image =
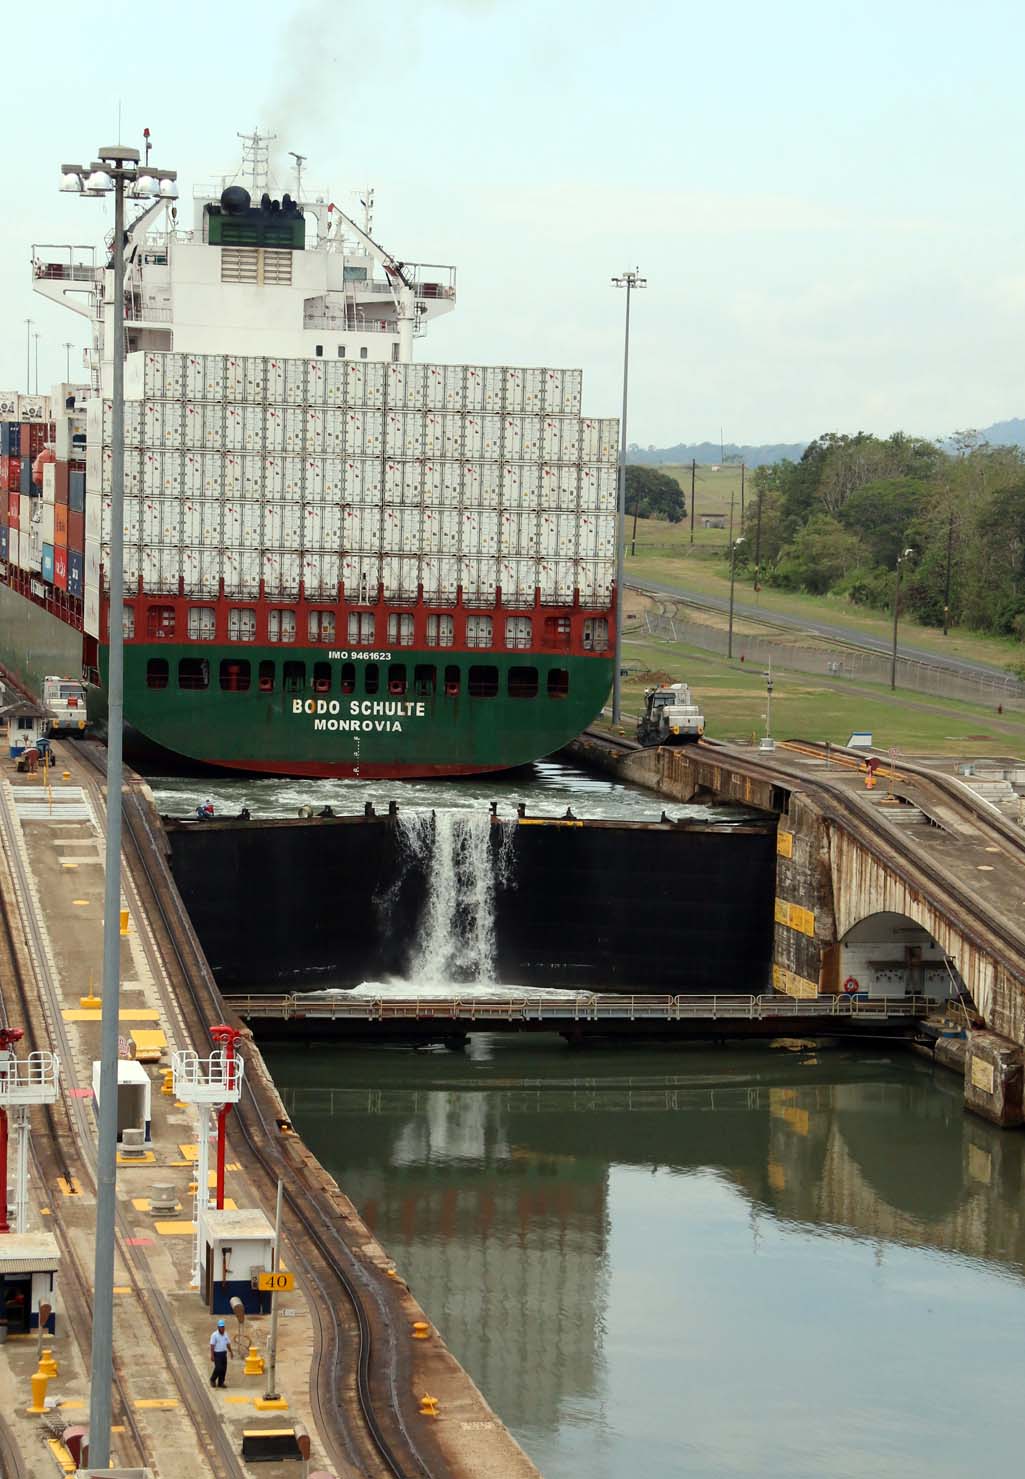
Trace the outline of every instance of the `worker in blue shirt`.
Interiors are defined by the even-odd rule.
[[[213,1368],[210,1379],[210,1385],[224,1389],[228,1360],[232,1353],[231,1341],[227,1333],[224,1320],[220,1319],[210,1338],[210,1351]]]

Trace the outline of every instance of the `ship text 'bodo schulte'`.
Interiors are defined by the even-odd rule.
[[[325,197],[271,200],[254,164],[250,184],[195,191],[193,229],[180,228],[175,207],[161,199],[128,227],[126,252],[125,603],[125,714],[129,735],[195,761],[274,774],[375,777],[465,773],[518,765],[552,751],[580,731],[603,705],[611,677],[618,423],[582,416],[580,371],[413,363],[413,343],[455,300],[455,270],[400,262],[375,242],[368,195],[361,225]],[[102,726],[110,613],[106,578],[111,520],[111,368],[113,271],[88,249],[33,248],[35,289],[90,319],[89,384],[57,386],[52,397],[4,395],[0,567],[0,663],[36,693],[46,673],[84,671],[90,681],[90,719]]]

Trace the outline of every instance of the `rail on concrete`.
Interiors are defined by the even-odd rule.
[[[858,998],[839,994],[802,999],[783,995],[713,995],[709,996],[581,995],[567,1001],[538,997],[407,997],[329,998],[290,994],[232,996],[224,999],[245,1020],[395,1022],[454,1022],[460,1024],[550,1023],[554,1026],[573,1023],[654,1021],[666,1023],[738,1020],[752,1022],[814,1018],[872,1022],[919,1019],[934,1011],[936,1004],[925,997]]]

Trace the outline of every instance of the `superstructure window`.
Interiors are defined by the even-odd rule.
[[[247,660],[235,659],[223,659],[220,664],[219,682],[221,690],[231,692],[244,692],[249,690],[251,681],[251,673],[250,664]]]
[[[427,616],[426,631],[426,645],[430,647],[452,647],[454,643],[454,618],[450,615],[444,614],[432,615]]]
[[[367,663],[364,668],[364,692],[369,695],[375,694],[379,691],[380,681],[379,669],[377,663]]]
[[[273,692],[275,685],[275,663],[268,660],[260,661],[258,677],[258,688],[260,692]]]
[[[445,667],[444,690],[445,695],[450,697],[459,696],[461,684],[461,671],[457,665],[449,665]]]
[[[583,625],[583,646],[585,650],[604,651],[608,649],[608,622],[606,618],[588,618]]]
[[[348,646],[372,646],[375,639],[375,614],[371,612],[360,612],[354,611],[349,613],[348,620]]]
[[[167,689],[169,677],[169,665],[166,659],[148,659],[146,673],[146,683],[148,688],[155,689]]]
[[[209,664],[206,659],[192,658],[182,658],[178,664],[178,685],[179,689],[196,690],[203,690],[209,688]]]
[[[390,664],[388,675],[388,692],[390,696],[403,696],[406,691],[406,669],[405,664]]]
[[[508,673],[508,693],[511,698],[533,698],[537,696],[538,690],[538,673],[536,668],[530,667],[511,667]]]
[[[306,677],[305,664],[301,662],[289,661],[283,664],[283,687],[285,692],[293,694],[301,693],[305,689]]]
[[[571,625],[569,617],[549,617],[545,618],[544,623],[543,640],[545,648],[552,650],[566,650],[570,647],[571,635]]]
[[[513,649],[529,649],[532,643],[532,620],[528,617],[517,616],[506,618],[505,639],[506,647]]]
[[[147,637],[151,639],[165,639],[175,636],[175,619],[176,615],[174,606],[164,606],[150,605],[147,612]]]
[[[569,674],[567,670],[561,669],[551,669],[548,674],[547,683],[547,690],[549,698],[564,698],[568,696],[569,686]]]
[[[414,618],[412,613],[391,613],[388,618],[388,643],[390,647],[403,646],[412,646],[414,639]]]
[[[350,695],[355,692],[355,664],[347,662],[342,665],[340,684],[342,695]]]
[[[315,353],[316,357],[323,357],[323,345],[318,343],[315,347]]]
[[[467,646],[471,648],[490,648],[493,640],[493,625],[491,616],[476,615],[467,617],[466,638]]]
[[[344,345],[337,345],[337,358],[344,358],[346,353],[346,349]]]
[[[271,609],[268,613],[267,619],[268,641],[275,642],[294,643],[296,634],[296,615],[294,610],[284,609]]]
[[[313,688],[315,693],[326,693],[330,691],[331,683],[331,671],[330,664],[326,662],[316,662],[313,669]]]
[[[134,639],[135,633],[135,613],[134,606],[125,603],[123,610],[123,640],[130,640]]]
[[[254,608],[234,608],[229,611],[228,630],[229,640],[241,642],[251,642],[255,640],[256,634],[256,613]]]
[[[364,360],[368,358],[368,350],[366,347],[362,347],[360,351],[360,358]]]
[[[334,643],[336,632],[336,619],[334,611],[327,611],[311,610],[308,614],[308,638],[309,642]]]
[[[468,691],[471,697],[488,698],[497,696],[498,690],[498,667],[489,666],[471,666],[468,677]]]
[[[436,668],[432,665],[416,665],[414,672],[414,690],[416,698],[430,698],[434,696],[436,688]]]
[[[210,641],[214,640],[216,629],[216,617],[215,608],[202,606],[204,607],[190,607],[188,613],[188,636],[190,640],[205,641]]]

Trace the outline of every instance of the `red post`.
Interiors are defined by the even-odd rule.
[[[215,1203],[218,1210],[223,1210],[224,1204],[225,1182],[226,1121],[231,1107],[230,1103],[225,1103],[219,1108],[217,1116],[216,1188]],[[242,1034],[239,1030],[223,1024],[210,1028],[212,1040],[222,1047],[226,1064],[225,1085],[228,1090],[235,1090],[235,1046]]]
[[[8,1137],[8,1118],[6,1108],[0,1105],[0,1234],[11,1233],[7,1209]],[[10,1054],[13,1045],[23,1037],[23,1030],[18,1028],[0,1028],[0,1079],[6,1078],[9,1068],[10,1060],[6,1055]]]

